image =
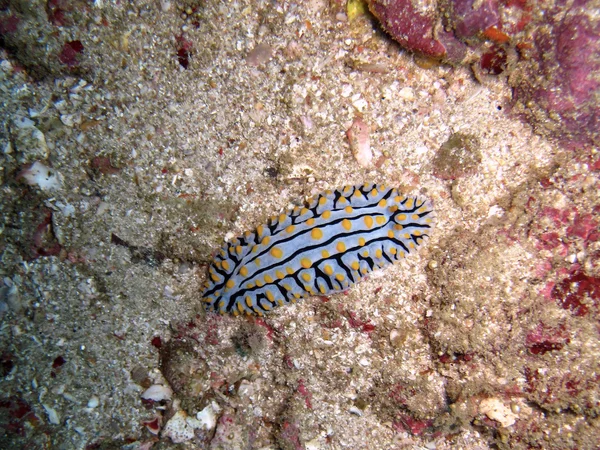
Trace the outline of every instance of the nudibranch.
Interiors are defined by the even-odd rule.
[[[416,250],[429,236],[434,226],[434,215],[431,202],[419,196],[402,194],[395,188],[389,188],[383,185],[366,184],[325,191],[315,196],[303,207],[297,207],[290,211],[271,218],[267,223],[225,244],[216,256],[208,271],[208,276],[202,296],[208,310],[222,313],[263,315],[277,306],[292,303],[301,298],[316,295],[329,295],[346,290],[371,271],[390,265]]]

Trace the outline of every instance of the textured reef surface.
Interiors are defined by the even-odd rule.
[[[600,3],[596,0],[559,1],[551,4],[535,0],[518,1],[476,0],[446,0],[425,4],[411,0],[369,0],[371,9],[386,31],[404,47],[410,50],[454,64],[472,65],[476,73],[498,75],[505,72],[513,89],[514,111],[532,123],[540,134],[557,138],[574,147],[584,145],[597,145],[600,140],[600,58],[600,18],[597,13]]]

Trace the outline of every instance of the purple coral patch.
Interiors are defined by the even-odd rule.
[[[434,57],[441,57],[446,54],[446,50],[440,41],[434,38],[433,31],[435,23],[435,15],[433,10],[428,14],[423,13],[416,8],[410,0],[403,0],[390,2],[375,0],[370,2],[370,8],[374,15],[379,18],[384,28],[404,47]]]
[[[61,63],[71,67],[77,66],[79,63],[79,55],[83,52],[84,48],[83,44],[78,40],[74,40],[65,43],[59,56],[59,60]]]
[[[522,71],[515,84],[515,98],[528,106],[524,111],[524,115],[536,125],[538,129],[545,133],[576,144],[581,144],[597,142],[600,138],[600,82],[596,75],[600,70],[600,61],[597,57],[600,52],[600,18],[588,14],[585,8],[572,7],[568,9],[558,9],[548,16],[554,17],[547,26],[537,28],[534,40],[535,46],[528,61],[524,63]]]
[[[454,0],[451,4],[450,20],[453,24],[456,36],[460,38],[470,38],[482,33],[488,28],[492,26],[497,25],[499,21],[498,4],[496,0],[486,0],[482,1],[470,0]]]

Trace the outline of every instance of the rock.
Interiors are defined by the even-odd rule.
[[[172,388],[178,397],[182,398],[184,403],[184,408],[190,411],[196,409],[196,405],[190,404],[194,399],[198,399],[202,393],[209,389],[209,385],[208,368],[204,360],[190,340],[182,339],[173,339],[161,345],[160,352],[160,367],[161,371]]]
[[[455,31],[455,35],[460,39],[468,39],[480,35],[492,26],[497,26],[499,22],[499,17],[498,4],[497,0],[455,0],[448,3],[448,22]]]
[[[518,416],[512,412],[511,408],[503,403],[500,399],[494,397],[488,398],[481,401],[479,407],[479,412],[486,415],[487,417],[500,423],[504,427],[508,427],[514,424]]]
[[[37,128],[32,120],[23,117],[14,121],[14,128],[12,133],[12,137],[14,148],[18,153],[20,162],[29,162],[33,160],[47,159],[49,155],[49,151],[44,133]]]
[[[411,0],[397,0],[393,1],[385,0],[369,0],[369,6],[371,11],[380,21],[384,29],[398,42],[404,47],[411,50],[420,52],[426,55],[436,57],[443,57],[446,53],[446,49],[438,39],[434,38],[433,31],[435,23],[435,19],[436,11],[432,4],[427,10],[418,9]]]
[[[444,180],[452,180],[475,173],[482,159],[481,153],[479,149],[480,145],[479,140],[476,136],[462,133],[453,133],[448,139],[439,149],[433,162],[433,171],[435,176]]]

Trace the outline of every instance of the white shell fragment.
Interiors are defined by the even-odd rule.
[[[356,117],[346,133],[353,155],[358,163],[362,167],[368,167],[373,159],[373,154],[370,145],[369,126],[360,117]]]
[[[202,430],[209,431],[215,428],[217,423],[217,414],[220,410],[219,406],[214,401],[201,411],[197,413],[195,417],[189,415],[183,410],[178,411],[166,424],[160,436],[169,438],[175,443],[181,443],[191,440],[196,434],[195,430]]]
[[[207,406],[201,411],[196,414],[196,418],[199,422],[200,425],[199,428],[203,428],[207,430],[212,430],[216,426],[217,420],[216,412],[219,410],[218,406],[213,402],[212,404]]]
[[[508,427],[514,424],[518,416],[512,412],[510,406],[504,404],[500,399],[493,397],[481,401],[479,405],[479,412],[486,415],[490,419],[494,420],[500,423],[502,427]]]
[[[161,385],[151,385],[147,390],[142,393],[141,397],[146,400],[150,400],[158,402],[164,400],[170,400],[173,393],[170,387]]]
[[[59,425],[60,421],[58,414],[55,409],[46,404],[42,405],[46,412],[49,422],[54,425]]]
[[[187,414],[183,410],[179,410],[167,423],[162,432],[162,437],[168,437],[175,443],[181,443],[190,440],[194,437],[194,429],[188,422]]]
[[[37,185],[42,191],[58,190],[62,185],[62,176],[57,171],[46,166],[37,160],[28,168],[22,170],[18,176],[18,178],[23,178],[28,185]]]
[[[348,411],[352,414],[353,414],[360,417],[361,416],[363,415],[363,411],[358,408],[355,406],[351,406]]]

